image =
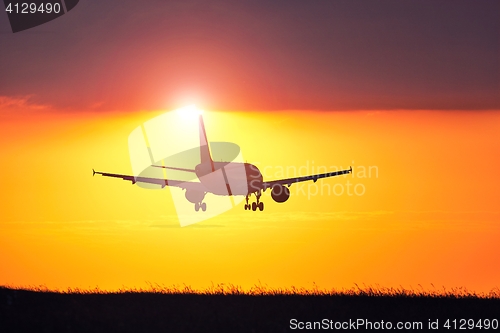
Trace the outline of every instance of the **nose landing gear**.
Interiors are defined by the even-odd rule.
[[[206,210],[207,206],[205,202],[198,202],[200,203],[195,203],[195,211],[197,211],[197,213],[200,209],[200,207],[203,212],[207,211]]]

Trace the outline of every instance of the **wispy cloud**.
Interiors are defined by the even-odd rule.
[[[0,229],[34,231],[42,229],[55,231],[72,229],[83,233],[92,232],[111,232],[159,229],[176,229],[180,230],[191,229],[221,228],[227,231],[244,229],[251,230],[263,228],[271,229],[329,229],[333,226],[339,224],[357,229],[374,229],[390,227],[395,230],[422,229],[430,228],[444,229],[453,227],[454,230],[500,230],[499,222],[500,212],[492,211],[374,211],[357,212],[351,211],[327,212],[313,212],[299,211],[278,213],[252,214],[247,212],[223,214],[208,220],[182,229],[175,215],[165,215],[154,218],[121,220],[90,220],[68,221],[4,221],[0,223]]]
[[[492,211],[381,211],[360,212],[350,211],[328,212],[291,212],[256,214],[251,216],[246,213],[225,215],[218,217],[218,221],[228,227],[237,229],[246,228],[276,228],[285,229],[289,228],[312,229],[327,229],[334,225],[339,224],[357,229],[369,229],[390,228],[396,230],[407,230],[432,228],[445,229],[450,228],[464,230],[480,230],[489,229],[496,230],[500,229],[500,225],[497,221],[500,216],[500,212]]]
[[[4,96],[0,95],[0,112],[12,109],[43,110],[50,108],[48,105],[38,104],[29,100],[33,97],[32,95],[22,96]]]

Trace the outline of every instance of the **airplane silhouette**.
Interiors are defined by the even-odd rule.
[[[260,199],[263,192],[270,188],[272,198],[275,202],[282,203],[286,202],[290,196],[289,188],[291,184],[311,180],[315,182],[319,179],[352,173],[352,168],[345,170],[299,177],[268,181],[264,181],[262,174],[257,166],[249,163],[231,162],[219,162],[213,161],[208,142],[202,115],[200,113],[199,117],[200,157],[201,162],[192,169],[155,165],[151,165],[154,167],[194,173],[199,180],[198,182],[136,176],[100,172],[93,170],[93,175],[97,174],[107,177],[121,178],[134,184],[138,182],[156,184],[162,187],[169,186],[179,187],[186,191],[185,196],[187,200],[194,204],[195,211],[206,211],[207,205],[203,201],[207,193],[222,196],[246,196],[245,210],[263,211],[265,205]],[[249,205],[249,199],[253,193],[257,200]]]

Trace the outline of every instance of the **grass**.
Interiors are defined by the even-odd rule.
[[[427,326],[430,320],[444,324],[446,320],[461,319],[472,319],[475,323],[486,320],[500,320],[500,290],[497,288],[488,293],[475,293],[463,288],[448,289],[444,288],[425,290],[421,285],[416,289],[356,285],[349,289],[323,289],[314,284],[312,288],[293,287],[287,288],[272,288],[260,283],[248,289],[232,284],[214,284],[202,290],[197,290],[187,285],[169,286],[150,283],[147,288],[123,288],[112,291],[97,288],[89,289],[71,288],[64,290],[49,289],[45,286],[15,287],[0,287],[0,332],[211,332],[292,332],[290,325],[292,318],[305,322],[318,322],[325,319],[340,323],[361,318],[368,321],[417,322]]]
[[[37,286],[20,287],[6,286],[0,286],[5,289],[66,294],[110,294],[143,293],[174,295],[235,295],[258,296],[351,296],[386,297],[398,297],[413,298],[417,297],[430,298],[443,298],[462,299],[466,298],[483,299],[500,299],[500,288],[496,287],[487,293],[480,293],[471,291],[464,287],[459,287],[448,289],[444,287],[437,289],[431,283],[432,289],[425,289],[420,283],[417,288],[405,288],[401,286],[397,288],[392,287],[357,285],[348,289],[330,289],[320,288],[314,282],[312,288],[298,287],[292,286],[288,288],[273,288],[261,283],[255,285],[248,289],[245,289],[238,285],[221,283],[217,284],[212,284],[208,287],[204,289],[195,289],[188,285],[176,285],[168,286],[161,284],[148,282],[148,288],[133,288],[123,287],[117,290],[103,290],[98,287],[91,289],[78,288],[58,289],[51,289],[43,285]]]

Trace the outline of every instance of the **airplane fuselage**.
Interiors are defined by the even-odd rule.
[[[247,195],[260,190],[263,181],[263,177],[258,167],[250,163],[230,162],[213,162],[211,163],[200,163],[195,168],[195,172],[200,181],[207,189],[210,192],[217,195]]]

